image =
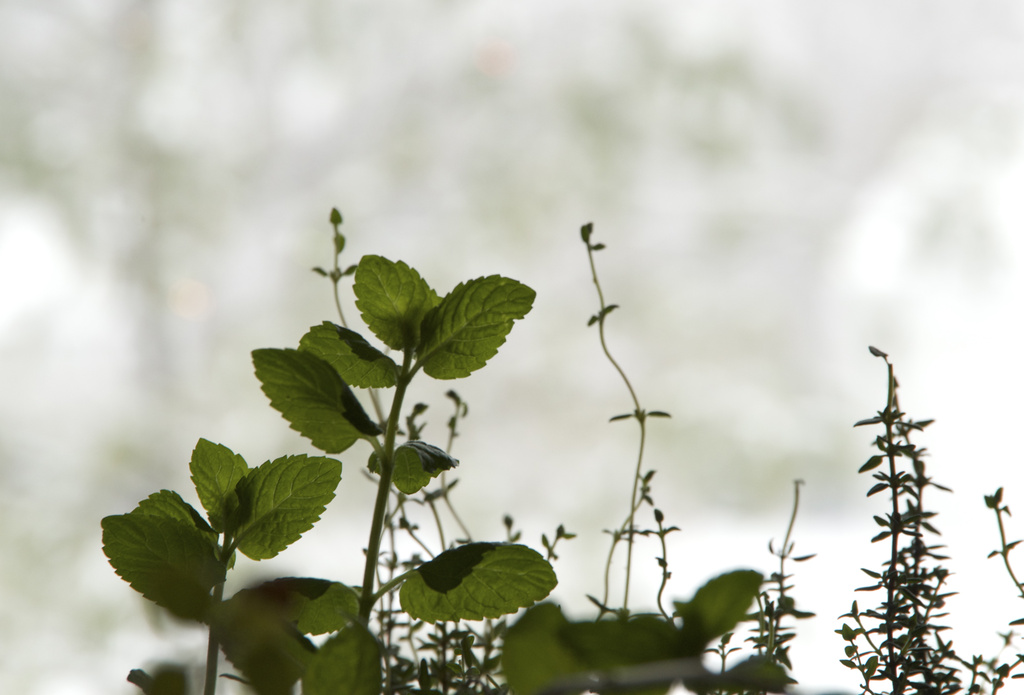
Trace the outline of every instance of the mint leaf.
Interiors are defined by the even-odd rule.
[[[190,464],[191,476],[200,501],[208,514],[212,528],[219,533],[225,530],[224,523],[225,515],[237,506],[236,486],[250,469],[244,459],[223,445],[213,443],[205,439],[200,439],[193,451]]]
[[[556,604],[545,603],[532,607],[513,625],[509,628],[505,639],[502,657],[502,665],[511,690],[520,695],[534,695],[554,680],[587,669],[587,664],[565,644],[561,637],[562,631],[570,624]]]
[[[237,486],[239,505],[236,541],[238,550],[252,559],[260,560],[274,557],[313,526],[333,498],[341,477],[342,464],[334,459],[301,455],[282,457],[251,470]]]
[[[294,624],[301,633],[317,635],[340,630],[358,616],[358,595],[353,589],[343,584],[323,579],[286,577],[266,582],[250,589],[243,589],[239,594],[250,592],[258,594],[280,607],[287,621]]]
[[[309,352],[328,362],[350,386],[365,388],[387,388],[395,385],[398,366],[387,356],[372,346],[359,334],[325,320],[322,325],[312,327],[300,341],[299,350]]]
[[[256,695],[291,695],[295,684],[305,671],[306,665],[314,656],[315,648],[289,621],[288,606],[275,593],[258,589],[239,592],[229,599],[215,606],[211,612],[211,633],[228,659],[245,676]]]
[[[685,656],[698,656],[712,640],[732,630],[738,622],[744,619],[763,582],[763,576],[758,572],[751,570],[738,570],[715,577],[699,588],[689,602],[675,602],[674,616],[683,619],[682,635]]]
[[[523,545],[484,543],[471,543],[444,552],[415,570],[403,584],[400,593],[402,608],[414,618],[430,622],[466,619],[496,618],[516,611],[546,597],[558,582],[549,563],[537,552]]]
[[[227,567],[217,559],[215,538],[200,530],[189,520],[180,519],[174,511],[172,516],[164,515],[168,498],[157,493],[155,501],[128,514],[106,517],[101,521],[103,549],[116,573],[146,598],[184,618],[200,621],[205,619],[212,599],[210,593],[214,586],[224,581]]]
[[[421,277],[415,269],[400,261],[394,262],[376,255],[367,255],[360,260],[354,277],[353,292],[357,298],[356,304],[367,327],[387,346],[398,351],[414,347],[420,342],[420,327],[425,314],[439,302],[438,296]]]
[[[557,680],[563,685],[571,681],[581,683],[578,691],[589,690],[588,685],[602,692],[601,681],[611,675],[620,676],[628,673],[629,668],[657,662],[665,663],[678,657],[679,633],[674,624],[651,615],[643,615],[625,619],[569,622],[554,604],[541,604],[530,609],[509,630],[506,637],[503,659],[503,666],[510,685],[519,695],[532,695]],[[607,688],[633,692],[664,693],[678,676],[649,678],[635,687]],[[699,660],[693,660],[698,673],[707,673],[700,667]],[[566,687],[565,692],[572,692],[577,688]],[[618,681],[609,680],[609,687]]]
[[[252,352],[256,375],[273,407],[281,413],[294,429],[311,440],[314,446],[328,453],[341,453],[364,435],[375,436],[381,432],[378,426],[369,419],[356,397],[331,365],[314,354],[288,349],[259,349]]]
[[[421,344],[418,349],[418,363],[428,375],[438,379],[451,379],[464,377],[483,366],[497,351],[510,331],[514,320],[523,318],[531,308],[536,294],[532,289],[514,280],[498,276],[490,276],[468,281],[456,287],[426,317],[423,323]]]
[[[378,642],[365,626],[357,621],[348,625],[323,645],[308,665],[302,680],[302,695],[380,695],[383,689],[381,657]]]
[[[160,517],[175,520],[194,526],[201,531],[215,535],[214,530],[209,526],[204,518],[190,505],[183,500],[176,492],[165,489],[153,494],[141,501],[133,513]]]
[[[395,468],[393,474],[393,482],[400,491],[408,495],[414,494],[426,485],[435,477],[443,471],[451,469],[458,465],[458,461],[447,454],[444,450],[419,440],[413,440],[400,445],[395,452]]]

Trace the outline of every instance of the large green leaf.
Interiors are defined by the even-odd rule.
[[[556,604],[544,603],[530,608],[508,631],[504,642],[502,664],[508,683],[517,695],[533,695],[556,679],[587,670],[587,664],[562,640],[562,631],[570,624]]]
[[[171,498],[160,496],[157,502],[143,506],[128,514],[106,517],[101,521],[103,549],[116,573],[146,598],[181,617],[200,621],[205,619],[212,599],[210,593],[214,586],[224,581],[227,567],[217,559],[215,536],[199,529],[192,521],[165,515],[156,505],[161,505]]]
[[[309,664],[302,680],[302,695],[381,695],[383,684],[380,649],[374,636],[358,621],[347,626],[323,645]]]
[[[456,287],[426,317],[423,323],[421,343],[418,349],[418,363],[428,375],[440,379],[461,378],[482,367],[494,356],[510,331],[514,320],[523,318],[530,310],[536,294],[532,289],[514,280],[498,276],[490,276],[471,280]]]
[[[402,608],[414,618],[430,622],[466,619],[471,620],[494,618],[514,612],[546,597],[557,584],[555,573],[548,562],[537,552],[523,545],[484,543],[472,543],[446,551],[418,568],[403,583],[400,593]]]
[[[419,440],[413,440],[400,445],[395,452],[395,467],[393,475],[393,482],[400,491],[408,495],[417,492],[443,471],[451,469],[458,465],[458,461],[439,448]]]
[[[689,602],[676,602],[674,616],[682,618],[683,656],[695,656],[700,655],[711,641],[732,630],[746,615],[763,582],[763,576],[758,572],[751,570],[738,570],[715,577],[700,587]]]
[[[266,597],[282,609],[285,618],[304,634],[318,635],[340,630],[358,615],[359,597],[353,589],[343,584],[323,579],[287,577],[266,582],[249,589],[242,590],[238,594],[253,593]]]
[[[340,481],[342,465],[339,461],[330,458],[295,455],[280,458],[251,470],[237,486],[239,501],[236,542],[238,550],[250,558],[259,560],[274,557],[313,526],[334,496],[335,490]]]
[[[300,341],[299,349],[316,355],[331,364],[347,384],[354,387],[371,388],[387,388],[395,385],[398,367],[390,358],[372,346],[359,334],[341,326],[325,321],[322,325],[312,327]]]
[[[421,277],[416,270],[401,261],[395,262],[376,255],[367,255],[360,260],[354,278],[353,291],[357,299],[356,304],[367,327],[387,346],[398,351],[416,347],[420,340],[420,327],[424,317],[439,301],[438,296]]]
[[[503,667],[509,684],[518,695],[534,695],[538,693],[623,692],[653,694],[666,692],[672,683],[681,682],[696,692],[738,692],[757,691],[782,692],[791,681],[781,668],[756,658],[739,663],[724,672],[711,672],[704,668],[699,651],[695,655],[686,640],[685,629],[677,627],[674,622],[650,615],[570,623],[555,604],[540,604],[530,609],[507,632],[503,653]],[[712,580],[710,590],[703,593],[703,597],[715,602],[717,590],[727,594],[735,592],[737,585],[724,589],[729,582]],[[710,613],[731,614],[733,601],[722,601],[730,606],[728,610],[710,609]],[[732,593],[740,604],[744,598]],[[723,620],[716,624],[716,629],[725,624]],[[741,575],[730,579],[750,579]]]
[[[213,636],[227,657],[241,672],[256,695],[291,695],[294,685],[303,674],[307,664],[315,655],[315,647],[291,624],[288,603],[284,595],[259,588],[241,591],[212,609],[210,622]]]
[[[358,400],[333,367],[327,362],[312,353],[288,349],[259,349],[252,352],[256,375],[271,403],[297,431],[311,440],[315,446],[328,453],[340,453],[365,435],[375,436],[381,432],[378,426],[369,419]]]
[[[619,672],[630,667],[673,660],[678,656],[678,630],[672,623],[655,616],[639,616],[632,618],[577,622],[568,622],[556,605],[542,604],[530,609],[509,630],[504,644],[503,666],[510,685],[520,695],[530,695],[549,688],[554,683],[560,684],[560,692],[582,692],[599,682],[607,672]],[[674,678],[644,680],[629,691],[648,695],[666,692]],[[694,673],[704,674],[699,659],[694,659],[691,669]]]
[[[223,445],[213,443],[205,439],[200,439],[193,451],[190,464],[191,476],[200,501],[208,514],[211,526],[219,533],[224,531],[224,519],[227,512],[237,507],[237,497],[234,489],[250,468],[243,458]]]

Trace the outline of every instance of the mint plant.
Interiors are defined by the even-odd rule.
[[[295,348],[253,350],[254,371],[273,407],[319,451],[337,456],[362,440],[373,449],[367,467],[378,483],[361,578],[352,583],[310,578],[283,578],[241,590],[225,600],[225,583],[239,553],[258,561],[276,556],[313,527],[341,481],[342,463],[334,458],[298,454],[251,467],[227,447],[200,439],[191,458],[192,479],[205,516],[174,492],[163,490],[150,496],[129,513],[102,519],[103,549],[116,572],[146,598],[182,618],[208,625],[209,639],[203,693],[215,693],[221,650],[257,694],[289,693],[300,680],[304,693],[376,693],[408,687],[408,663],[396,660],[391,634],[400,623],[412,633],[424,623],[443,626],[424,641],[438,653],[458,652],[464,672],[473,668],[473,633],[448,630],[446,622],[497,619],[546,597],[557,583],[549,561],[525,545],[501,542],[469,542],[444,548],[428,561],[383,559],[393,572],[385,582],[378,578],[385,532],[403,521],[402,503],[459,463],[442,448],[418,439],[399,440],[408,385],[420,372],[439,380],[461,379],[482,368],[497,352],[514,324],[531,310],[535,292],[517,281],[495,275],[466,281],[442,297],[409,265],[370,254],[345,272],[336,262],[345,247],[337,210],[330,217],[334,227],[335,267],[328,275],[337,284],[343,276],[352,275],[356,305],[370,333],[400,359],[395,360],[352,329],[328,322],[311,328]],[[446,671],[438,678],[424,658],[416,675],[426,691],[452,668],[444,657],[433,665]],[[167,683],[138,670],[129,678],[149,694]],[[354,389],[370,393],[379,418],[369,417]],[[380,417],[377,390],[392,390],[388,415]],[[403,618],[390,600],[397,590]],[[330,634],[319,646],[309,636]],[[448,486],[431,497],[446,499]]]

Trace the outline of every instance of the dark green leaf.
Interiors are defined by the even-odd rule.
[[[514,612],[546,597],[558,582],[549,563],[537,552],[523,545],[484,543],[472,543],[446,551],[418,568],[403,583],[400,594],[402,608],[414,618],[430,622],[449,620],[495,618]]]
[[[133,669],[129,674],[126,680],[141,689],[144,695],[187,695],[189,691],[187,674],[184,666],[167,664],[158,667],[152,676],[140,669]]]
[[[332,208],[330,215],[330,223],[334,226],[338,226],[342,224],[342,216],[340,212],[336,208]]]
[[[360,623],[356,622],[347,626],[323,645],[309,664],[302,681],[302,695],[381,695],[383,684],[380,650],[376,638]]]
[[[315,446],[328,453],[341,453],[361,437],[380,434],[380,428],[369,419],[356,397],[330,364],[313,354],[289,349],[259,349],[252,352],[256,375],[272,406],[280,412],[295,430],[310,439]]]
[[[358,596],[353,589],[340,583],[322,579],[286,577],[273,580],[239,592],[236,596],[254,594],[278,607],[284,620],[294,625],[301,633],[315,635],[338,631],[358,617]]]
[[[874,495],[889,488],[889,485],[886,483],[878,483],[870,489],[866,496],[869,497]]]
[[[192,522],[135,509],[132,513],[102,519],[103,550],[115,571],[137,591],[148,599],[181,617],[201,621],[205,619],[211,600],[210,592],[215,585],[224,581],[226,566],[217,559],[215,537],[198,529]]]
[[[512,690],[519,695],[533,695],[557,678],[585,670],[588,665],[561,640],[561,633],[569,624],[557,605],[545,603],[532,607],[509,629],[505,639],[502,660],[503,668]]]
[[[341,377],[343,381],[351,386],[365,388],[387,388],[395,385],[398,367],[391,359],[372,346],[359,334],[341,326],[325,321],[322,325],[312,327],[300,341],[299,350],[311,353],[331,364]]]
[[[863,473],[872,470],[880,465],[883,461],[883,457],[878,455],[870,457],[868,461],[859,469],[858,473]]]
[[[884,352],[872,346],[869,346],[869,350],[871,354],[877,357],[887,358],[887,354]]]
[[[355,274],[353,291],[357,298],[356,304],[367,327],[387,346],[396,350],[404,350],[415,347],[420,341],[420,327],[425,315],[440,301],[437,295],[413,268],[400,261],[394,262],[379,256],[368,255],[361,259]]]
[[[245,476],[249,469],[244,459],[223,445],[212,443],[205,439],[200,439],[193,451],[190,464],[191,476],[201,503],[207,512],[213,529],[219,533],[224,531],[225,514],[237,507],[238,500],[235,489],[239,481]]]
[[[334,496],[334,492],[341,479],[341,463],[331,458],[297,455],[280,458],[251,470],[238,485],[237,491],[240,502],[236,538],[238,550],[253,559],[265,559],[275,556],[312,527]]]
[[[443,471],[452,469],[458,465],[458,461],[450,456],[442,449],[418,440],[413,440],[400,445],[395,452],[395,467],[393,475],[393,482],[400,491],[406,494],[414,494],[426,485],[435,477]]]
[[[482,367],[496,354],[512,327],[514,320],[523,318],[531,308],[536,294],[533,290],[517,281],[499,276],[490,276],[468,281],[456,287],[427,315],[423,323],[422,339],[418,351],[418,363],[428,375],[438,379],[461,378]]]
[[[298,681],[315,652],[315,647],[291,624],[287,596],[280,593],[259,588],[242,591],[213,608],[211,623],[212,633],[227,657],[243,674],[251,687],[258,695],[291,695],[294,684]]]
[[[676,602],[675,616],[683,618],[682,635],[684,646],[681,656],[698,656],[712,640],[733,629],[746,615],[764,579],[760,573],[750,570],[737,570],[712,579],[702,586],[689,602]]]

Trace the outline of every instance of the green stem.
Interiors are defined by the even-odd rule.
[[[214,634],[213,627],[211,624],[209,631],[203,695],[215,695],[218,675],[218,666],[220,646]],[[230,559],[234,552],[235,543],[229,534],[225,534],[224,541],[220,554],[225,566],[229,565]],[[214,606],[222,602],[224,593],[224,581],[214,586],[212,598]]]
[[[204,687],[203,691],[204,695],[215,695],[218,674],[219,644],[214,634],[212,625],[209,631]],[[213,599],[215,603],[221,602],[223,598],[224,588],[224,583],[220,583],[214,589]]]
[[[390,414],[386,424],[384,443],[379,457],[380,465],[380,474],[374,511],[368,543],[360,602],[360,617],[364,623],[368,623],[376,598],[374,592],[377,562],[383,533],[384,522],[387,511],[394,465],[395,445],[404,397],[415,370],[412,367],[413,353],[411,349],[405,352],[401,373],[397,381]]]
[[[599,281],[593,254],[595,248],[585,236],[592,277],[599,298],[600,310],[598,317],[599,339],[605,357],[618,373],[626,387],[634,404],[634,413],[640,427],[640,439],[638,456],[634,475],[629,512],[624,531],[626,536],[627,550],[623,609],[628,609],[633,548],[634,542],[635,514],[641,504],[636,500],[640,483],[646,435],[645,414],[630,381],[622,368],[612,355],[607,345],[605,334],[605,318],[609,312]],[[609,554],[609,565],[614,552],[617,539],[614,539]],[[605,603],[607,603],[608,584],[606,580],[605,591]]]
[[[995,511],[996,513],[1000,537],[1001,549],[1000,554],[1007,572],[1014,584],[1018,592],[1024,597],[1024,585],[1018,579],[1009,560],[1009,553],[1011,549],[1008,544],[1006,538],[1005,528],[1002,516],[1003,512],[1009,510],[1005,507],[998,507],[998,504]]]

